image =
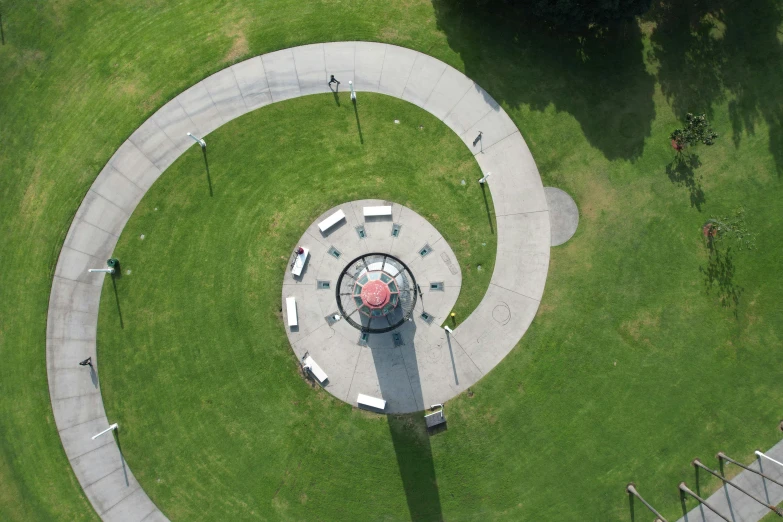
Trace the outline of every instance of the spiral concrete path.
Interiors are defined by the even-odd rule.
[[[97,177],[75,215],[58,260],[50,297],[47,328],[47,371],[53,413],[65,452],[83,489],[98,514],[106,521],[154,521],[167,519],[144,492],[125,463],[114,438],[107,434],[93,441],[91,436],[109,426],[95,372],[76,363],[91,355],[99,375],[96,348],[97,314],[104,275],[87,273],[87,269],[105,266],[125,225],[139,201],[163,171],[193,143],[186,132],[204,136],[230,120],[268,104],[308,94],[328,93],[327,80],[332,73],[341,81],[343,90],[352,78],[357,91],[377,92],[404,99],[425,109],[446,123],[474,153],[483,173],[493,172],[488,182],[494,202],[497,221],[498,256],[488,291],[478,307],[452,334],[482,375],[492,369],[517,343],[533,320],[543,293],[549,263],[550,225],[544,190],[533,157],[515,125],[498,104],[479,85],[445,63],[415,51],[386,44],[362,42],[339,42],[303,46],[258,56],[218,72],[178,95],[142,124],[117,151]],[[471,144],[481,130],[483,134],[483,153]]]

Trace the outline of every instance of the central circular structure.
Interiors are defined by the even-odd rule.
[[[359,311],[368,314],[374,310],[381,310],[382,313],[386,313],[385,307],[388,303],[395,307],[398,294],[391,289],[387,281],[391,281],[390,277],[384,273],[373,272],[368,274],[371,279],[362,286],[360,282],[357,282],[355,288],[359,291],[362,303]],[[372,277],[383,277],[385,275],[386,282]],[[393,292],[395,299],[391,299]],[[395,285],[392,281],[390,285]]]
[[[372,253],[359,256],[350,262],[342,271],[339,277],[336,293],[337,302],[340,313],[351,325],[363,332],[374,333],[388,332],[400,326],[411,316],[417,300],[416,281],[409,268],[398,258],[386,253]]]

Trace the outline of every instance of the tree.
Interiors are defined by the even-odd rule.
[[[746,227],[743,208],[739,208],[730,216],[709,219],[702,227],[702,231],[707,240],[709,248],[712,250],[716,242],[724,239],[728,239],[735,242],[740,250],[751,250],[755,248],[756,233],[750,233]]]
[[[519,16],[533,15],[561,28],[577,31],[593,26],[606,26],[618,22],[629,20],[644,13],[650,8],[652,0],[462,0],[488,7],[506,7]]]
[[[670,137],[673,146],[678,152],[686,147],[702,143],[706,145],[712,145],[718,136],[709,125],[705,114],[695,116],[691,113],[686,114],[686,124],[685,128],[675,130],[671,133]]]
[[[528,0],[521,3],[530,3],[534,13],[539,16],[558,25],[572,28],[585,27],[592,25],[606,25],[625,20],[629,20],[646,12],[651,7],[651,0]]]

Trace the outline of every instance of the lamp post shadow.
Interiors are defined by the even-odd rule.
[[[121,328],[124,329],[124,323],[122,315],[121,309],[116,282],[116,278],[113,273],[111,279],[112,281],[115,298]]]
[[[209,189],[210,197],[213,197],[213,190],[209,168],[206,147],[202,147],[202,151],[205,163],[206,173]]]
[[[358,103],[356,99],[353,99],[353,104],[356,121],[361,144],[364,144],[360,121],[358,114]]]
[[[494,234],[494,229],[492,221],[491,214],[486,193],[486,183],[481,183],[480,186],[481,186],[482,194],[485,204],[486,211],[489,225],[491,233]]]
[[[127,468],[121,446],[119,431],[120,430],[116,429],[111,431],[116,442],[120,456],[124,477],[126,487],[129,486],[129,481],[128,477]]]

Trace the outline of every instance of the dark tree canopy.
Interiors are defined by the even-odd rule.
[[[479,3],[488,7],[499,4],[503,4],[518,11],[522,14],[526,12],[539,17],[553,24],[567,28],[578,29],[593,25],[607,25],[617,22],[631,19],[646,12],[650,8],[652,0],[479,0]]]

